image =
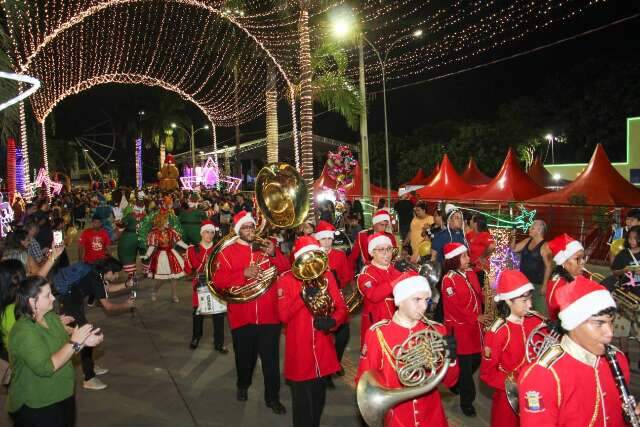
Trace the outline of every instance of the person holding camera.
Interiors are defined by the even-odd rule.
[[[92,348],[103,342],[103,336],[100,330],[87,323],[82,326],[76,326],[70,335],[57,314],[53,310],[54,298],[50,284],[45,278],[38,276],[31,276],[20,283],[17,291],[16,308],[17,321],[10,333],[9,352],[13,373],[8,395],[7,409],[16,426],[27,427],[47,426],[56,427],[72,427],[75,423],[74,370],[71,360],[72,356],[86,348]]]

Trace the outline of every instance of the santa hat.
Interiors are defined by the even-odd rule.
[[[397,306],[406,299],[419,292],[427,292],[427,298],[431,298],[431,290],[427,279],[416,272],[412,270],[410,270],[403,273],[394,280],[391,284],[393,288],[393,293],[395,305]]]
[[[294,244],[293,250],[294,254],[294,259],[295,259],[307,252],[314,251],[318,251],[322,250],[318,241],[314,237],[310,236],[302,236],[297,238]]]
[[[256,225],[255,221],[251,214],[246,211],[242,210],[233,216],[233,221],[235,234],[239,235],[240,228],[245,224],[250,223]]]
[[[497,302],[516,298],[521,296],[527,292],[533,290],[534,286],[530,282],[524,274],[516,270],[503,270],[500,274],[494,299]]]
[[[168,154],[165,158],[165,164],[175,164],[175,162],[174,158],[172,154]]]
[[[561,325],[565,330],[570,331],[574,329],[592,316],[608,308],[615,308],[616,304],[609,291],[601,285],[583,276],[578,276],[576,280],[567,285],[561,287],[557,292],[556,300],[560,307],[560,311],[558,316],[561,321]]]
[[[444,247],[444,259],[451,259],[467,251],[467,247],[461,243],[454,242],[452,243],[447,243]]]
[[[334,239],[336,231],[335,227],[330,223],[321,219],[318,223],[314,237],[318,240],[325,238],[329,238]]]
[[[391,222],[391,218],[390,215],[387,210],[381,209],[377,211],[373,214],[372,220],[372,224],[374,225],[380,222],[385,221]]]
[[[213,222],[209,220],[206,220],[201,222],[200,233],[202,234],[203,232],[208,231],[216,232],[218,229]]]
[[[369,237],[368,244],[368,252],[372,257],[374,249],[378,246],[386,244],[387,245],[393,245],[391,240],[386,234],[382,233],[374,233]]]
[[[584,249],[581,243],[565,233],[551,240],[548,244],[553,255],[553,259],[556,265],[561,265],[568,260],[571,256]]]

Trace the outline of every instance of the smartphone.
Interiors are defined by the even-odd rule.
[[[53,246],[59,246],[63,245],[63,235],[62,231],[53,231]]]

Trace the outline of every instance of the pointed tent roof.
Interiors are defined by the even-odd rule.
[[[547,190],[534,182],[520,167],[514,154],[512,149],[510,148],[501,168],[497,174],[486,186],[464,196],[465,199],[472,200],[501,201],[523,201],[544,194]]]
[[[417,196],[422,199],[433,199],[440,200],[455,199],[462,194],[467,193],[476,189],[466,182],[460,177],[446,154],[445,153],[440,167],[436,174],[429,184],[425,185],[425,187],[417,191]]]
[[[362,175],[359,162],[353,170],[353,182],[345,187],[347,197],[352,198],[360,198],[362,195]],[[329,176],[326,164],[319,178],[314,181],[313,188],[314,191],[320,191],[325,188],[336,189],[336,181]],[[370,183],[371,196],[375,203],[378,199],[387,197],[387,189]],[[391,190],[391,197],[396,198],[398,197],[398,192]]]
[[[570,203],[570,198],[575,195],[585,196],[587,205],[628,206],[640,206],[640,190],[626,180],[611,164],[601,144],[598,144],[586,169],[572,182],[562,189],[548,194],[533,198],[528,201],[538,203]]]
[[[426,176],[422,168],[419,168],[417,172],[412,179],[402,185],[402,186],[421,185],[423,180],[427,177]]]
[[[465,170],[461,176],[466,182],[472,185],[481,185],[488,184],[492,179],[480,171],[473,157],[470,157],[468,164]]]
[[[554,185],[553,177],[543,165],[541,158],[538,156],[536,156],[533,161],[527,173],[538,185],[545,187]]]
[[[437,163],[435,167],[429,175],[423,178],[423,180],[419,183],[422,185],[427,185],[431,183],[431,182],[435,177],[439,171],[440,169],[440,163]]]

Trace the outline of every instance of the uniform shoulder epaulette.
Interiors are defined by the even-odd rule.
[[[503,327],[507,325],[507,322],[501,317],[497,317],[490,326],[489,330],[494,333],[496,332]]]
[[[545,368],[549,368],[553,366],[554,363],[562,357],[565,352],[559,344],[555,344],[546,350],[538,359],[537,364]]]
[[[446,277],[452,277],[456,274],[454,270],[449,270],[451,271],[447,272]]]
[[[547,319],[540,313],[536,311],[532,310],[527,314],[527,316],[531,316],[536,317],[544,321]]]
[[[371,325],[369,329],[373,331],[374,330],[384,325],[386,325],[390,323],[392,321],[389,319],[383,319]]]

